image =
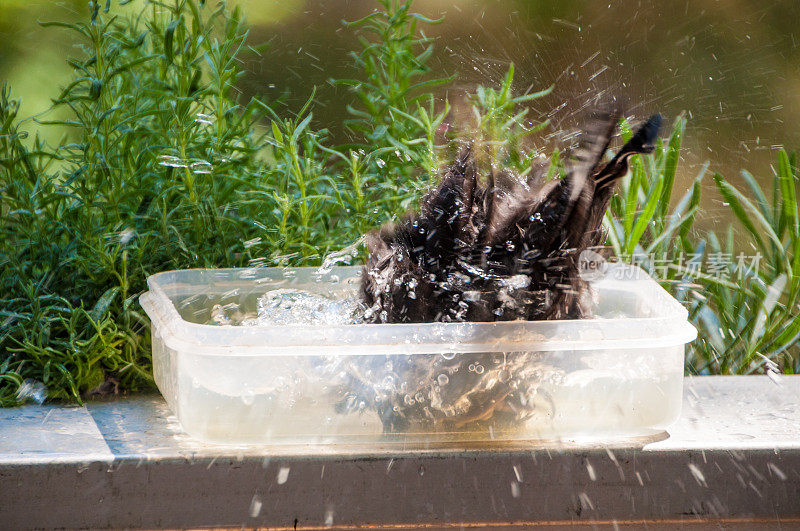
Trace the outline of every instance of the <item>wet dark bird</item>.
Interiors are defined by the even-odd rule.
[[[398,223],[385,225],[367,235],[369,258],[362,272],[361,297],[367,308],[365,320],[374,323],[401,323],[565,319],[589,317],[591,296],[589,284],[581,278],[580,253],[603,243],[601,224],[617,181],[626,173],[631,155],[652,152],[661,120],[659,114],[649,118],[608,162],[602,162],[620,119],[619,112],[599,112],[591,119],[574,155],[566,164],[565,177],[547,182],[545,168],[533,170],[524,181],[490,169],[481,177],[473,146],[465,147],[445,172],[440,183],[423,198],[419,212],[410,213]],[[335,370],[344,377],[338,408],[344,413],[360,404],[376,410],[387,433],[438,430],[484,429],[494,433],[516,429],[535,416],[546,419],[555,413],[545,385],[563,378],[563,369],[545,364],[537,351],[465,353],[449,358],[437,354],[400,357],[394,355],[345,358]]]
[[[589,312],[589,289],[579,272],[581,252],[601,245],[605,239],[601,224],[617,181],[627,173],[630,156],[652,152],[662,118],[653,114],[608,162],[602,162],[620,119],[619,111],[595,112],[566,168],[566,177],[545,182],[543,169],[531,172],[529,177],[506,187],[497,186],[493,170],[481,178],[472,145],[463,148],[438,185],[423,198],[420,211],[411,213],[398,223],[387,224],[367,235],[369,259],[362,272],[361,298],[368,308],[367,320],[376,323],[394,323],[564,319],[585,318]]]

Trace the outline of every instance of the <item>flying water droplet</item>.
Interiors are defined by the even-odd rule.
[[[319,276],[329,274],[332,268],[338,264],[348,265],[352,263],[353,258],[358,255],[360,246],[365,242],[365,237],[363,236],[351,244],[341,249],[341,250],[330,253],[324,258],[322,263],[315,273]]]
[[[502,281],[503,285],[513,290],[523,289],[529,286],[531,282],[530,276],[522,274],[518,274],[507,278]]]
[[[261,511],[262,507],[262,502],[259,496],[257,494],[252,497],[249,513],[250,517],[254,518],[258,517]]]
[[[47,388],[43,383],[33,379],[26,379],[20,386],[17,391],[16,396],[17,402],[24,403],[30,400],[37,404],[42,404],[47,397]]]
[[[596,474],[595,470],[591,464],[591,463],[587,461],[586,466],[587,472],[591,481],[596,481]]]
[[[707,486],[706,481],[704,475],[700,469],[695,464],[691,463],[687,466],[699,485],[703,486]]]
[[[242,401],[245,405],[249,406],[254,404],[255,394],[253,390],[247,388],[241,396]]]
[[[290,467],[281,467],[278,472],[276,480],[279,485],[285,484],[287,482],[290,470]]]

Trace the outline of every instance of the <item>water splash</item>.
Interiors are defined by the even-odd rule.
[[[338,299],[330,298],[302,290],[282,288],[268,291],[258,299],[258,305],[257,316],[242,320],[241,324],[245,326],[272,325],[320,325],[335,326],[359,323],[363,321],[364,310],[357,297],[349,297]]]
[[[766,374],[774,384],[781,386],[781,372],[779,367],[777,363],[760,353],[756,353],[764,362],[764,369]]]
[[[330,253],[324,258],[322,264],[316,271],[316,275],[321,276],[330,273],[333,267],[339,264],[350,265],[359,252],[359,248],[365,243],[365,236],[362,236],[354,242],[341,250]]]
[[[203,160],[198,160],[190,163],[189,167],[192,172],[196,174],[209,174],[213,172],[213,167],[211,163],[207,161]]]
[[[136,234],[135,230],[129,227],[119,232],[118,237],[119,241],[121,245],[125,245],[131,241]]]
[[[255,246],[261,243],[262,239],[261,237],[257,237],[250,240],[243,241],[243,247],[247,249],[248,248]]]
[[[173,156],[169,155],[160,155],[159,158],[159,164],[162,166],[176,168],[188,168],[188,162],[178,157]]]
[[[203,114],[205,113],[198,112],[195,116],[195,122],[205,125],[211,125],[214,123],[215,119],[213,115]]]
[[[190,160],[183,159],[176,156],[163,154],[158,157],[159,165],[172,168],[188,168],[193,174],[210,174],[213,170],[213,165],[204,159]]]
[[[45,385],[37,380],[33,379],[25,379],[17,391],[16,398],[19,403],[25,403],[29,400],[40,405],[47,399],[47,389]]]

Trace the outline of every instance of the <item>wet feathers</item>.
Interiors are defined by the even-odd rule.
[[[505,187],[496,186],[493,172],[481,179],[472,146],[465,147],[446,171],[439,185],[423,198],[420,211],[408,215],[400,222],[383,226],[367,235],[369,259],[363,270],[361,293],[369,321],[383,323],[565,319],[586,317],[588,310],[588,286],[579,273],[579,258],[582,252],[603,243],[602,220],[617,180],[627,172],[630,155],[652,152],[661,120],[660,115],[651,116],[609,162],[602,162],[620,118],[618,113],[610,112],[594,115],[573,158],[567,164],[565,178],[544,182],[543,171],[532,171],[530,177]]]

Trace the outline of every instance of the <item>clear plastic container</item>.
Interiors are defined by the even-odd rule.
[[[612,263],[601,277],[593,282],[594,318],[582,320],[404,324],[359,324],[339,326],[224,326],[207,324],[213,306],[253,311],[259,296],[275,288],[295,288],[332,296],[352,295],[358,288],[360,268],[338,267],[321,276],[315,268],[209,269],[170,271],[151,276],[140,302],[152,320],[153,358],[156,383],[187,434],[204,441],[235,444],[417,442],[494,440],[611,439],[654,435],[663,431],[680,415],[685,344],[696,338],[696,330],[687,320],[687,311],[641,269]]]

